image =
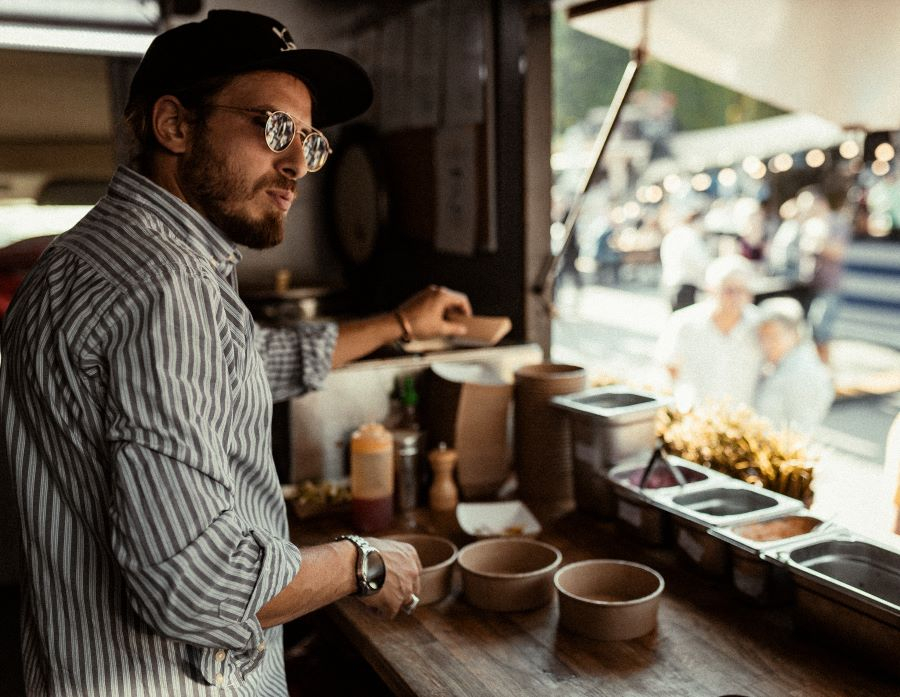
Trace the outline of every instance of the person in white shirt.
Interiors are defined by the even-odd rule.
[[[661,283],[664,291],[668,294],[673,312],[695,303],[697,292],[703,288],[706,269],[710,261],[710,256],[700,223],[702,204],[693,200],[690,204],[682,204],[671,213],[676,221],[666,233],[660,245]]]
[[[762,353],[756,333],[758,315],[757,308],[751,304],[751,283],[755,276],[754,266],[746,259],[738,255],[727,255],[714,260],[706,270],[705,284],[709,297],[701,302],[672,313],[658,340],[656,354],[657,361],[666,368],[671,378],[676,404],[681,408],[688,408],[706,401],[727,402],[749,406],[753,404],[754,393],[762,362]]]
[[[787,297],[776,297],[763,301],[760,305],[759,339],[767,362],[757,392],[755,406],[756,411],[770,420],[776,427],[788,427],[804,433],[811,433],[827,414],[836,394],[830,372],[821,361],[808,334],[802,306],[797,300]]]

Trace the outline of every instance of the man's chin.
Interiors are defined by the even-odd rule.
[[[242,245],[252,249],[265,250],[276,246],[284,240],[283,216],[268,216],[258,220],[247,220],[235,218],[230,218],[219,226],[230,240],[236,244]]]

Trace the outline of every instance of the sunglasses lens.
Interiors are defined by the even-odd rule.
[[[266,141],[270,149],[276,152],[280,152],[286,149],[292,143],[295,133],[295,128],[293,120],[287,113],[278,111],[271,114],[268,119],[265,126],[265,135]]]
[[[329,152],[329,147],[326,139],[323,135],[316,132],[310,132],[305,138],[303,144],[304,154],[308,170],[312,172],[317,171],[323,167],[328,156]]]

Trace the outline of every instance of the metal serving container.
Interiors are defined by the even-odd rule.
[[[574,495],[580,509],[605,517],[614,517],[616,498],[605,474],[613,466],[636,454],[645,452],[648,458],[656,443],[656,419],[659,412],[671,400],[660,395],[619,386],[606,386],[553,397],[550,404],[567,412],[572,438]]]
[[[728,547],[725,542],[708,534],[710,528],[750,522],[774,517],[801,510],[804,505],[798,500],[730,478],[726,484],[715,480],[708,485],[691,491],[654,498],[655,504],[672,514],[676,545],[695,564],[712,575],[723,576],[727,573],[729,560]]]
[[[615,466],[607,473],[616,497],[616,516],[624,528],[644,542],[653,545],[668,544],[671,540],[671,526],[670,515],[653,503],[654,497],[674,491],[685,492],[707,485],[714,481],[731,481],[726,475],[675,456],[654,451],[650,462],[639,464],[631,462]],[[677,481],[673,468],[680,474],[684,484]]]
[[[900,675],[900,551],[843,530],[798,543],[763,552],[762,557],[787,568],[795,583],[798,627],[816,635],[822,634],[840,642],[841,646],[863,651],[864,655],[895,674]]]
[[[708,529],[709,534],[727,544],[730,551],[731,583],[741,595],[761,605],[775,605],[785,603],[792,598],[793,585],[789,574],[783,566],[772,563],[761,556],[766,551],[820,537],[827,532],[837,530],[834,525],[806,511],[799,511],[758,521],[741,523]]]

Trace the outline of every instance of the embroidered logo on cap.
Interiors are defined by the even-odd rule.
[[[276,28],[272,26],[272,30],[285,45],[280,49],[281,51],[296,50],[297,46],[293,41],[291,36],[287,28],[283,27],[280,31]]]

